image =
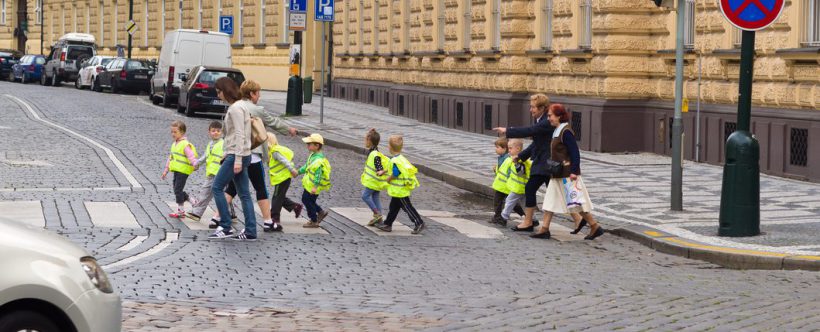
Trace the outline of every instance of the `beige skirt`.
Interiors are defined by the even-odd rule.
[[[547,188],[543,204],[543,210],[561,214],[566,214],[572,212],[591,212],[593,208],[588,191],[584,184],[581,176],[578,175],[575,186],[581,193],[581,205],[579,209],[571,211],[567,208],[567,190],[563,181],[570,181],[570,178],[553,178],[551,179]]]

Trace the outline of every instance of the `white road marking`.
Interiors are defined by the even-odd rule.
[[[303,209],[301,218],[297,219],[293,213],[288,211],[283,208],[280,214],[280,223],[283,228],[283,233],[296,234],[328,234],[330,233],[321,227],[317,228],[306,228],[302,227],[308,220],[304,218],[307,214],[307,210]],[[262,218],[261,210],[254,201],[254,209],[257,216],[258,224],[260,225],[265,222]],[[261,231],[261,226],[258,226],[256,230]]]
[[[198,222],[186,217],[181,219],[188,228],[192,230],[209,230],[208,224],[211,218],[215,213],[209,206],[203,214]],[[178,205],[173,201],[167,201],[165,202],[170,209],[170,212],[176,211]],[[191,211],[191,207],[189,203],[186,202],[186,211]]]
[[[90,143],[105,152],[108,157],[123,175],[128,180],[132,187],[141,188],[142,186],[124,165],[116,156],[113,151],[92,139],[67,128],[47,120],[41,118],[28,103],[14,96],[6,94],[5,96],[13,100],[24,107],[35,119],[56,128],[78,137]]]
[[[45,220],[40,201],[2,201],[0,204],[0,211],[2,211],[2,216],[7,219],[27,224],[36,227],[45,227]]]
[[[97,227],[108,227],[131,228],[139,228],[141,227],[126,204],[122,202],[83,202],[88,212],[92,222]]]
[[[383,232],[372,227],[367,226],[368,222],[372,219],[372,211],[367,208],[344,208],[339,207],[335,208],[331,208],[331,210],[360,225],[380,236],[418,236],[411,234],[412,229],[398,222],[394,222],[392,226],[392,232]]]
[[[143,243],[148,237],[149,236],[137,236],[134,238],[126,244],[116,250],[120,251],[127,251],[133,249]]]
[[[153,255],[160,252],[177,240],[179,236],[179,233],[165,233],[165,239],[150,249],[146,251],[141,253],[104,266],[103,267],[104,269],[108,269],[113,267],[130,264],[136,261]]]
[[[456,229],[460,233],[470,238],[491,239],[503,238],[504,236],[502,232],[496,228],[488,227],[469,220],[459,218],[447,217],[431,217],[430,219],[437,222]]]

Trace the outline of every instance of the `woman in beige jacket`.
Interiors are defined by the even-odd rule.
[[[214,179],[212,190],[220,217],[220,223],[215,232],[208,237],[212,239],[235,238],[242,240],[256,240],[256,219],[249,188],[248,167],[251,161],[251,124],[249,111],[242,106],[238,84],[232,78],[224,77],[217,80],[215,86],[219,97],[230,105],[224,117],[224,158],[221,166]],[[245,229],[235,234],[231,229],[231,215],[224,192],[227,185],[231,180],[236,187],[241,201],[245,219]]]

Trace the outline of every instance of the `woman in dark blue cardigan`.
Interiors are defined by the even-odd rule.
[[[502,127],[493,128],[496,132],[509,138],[532,138],[532,143],[520,153],[518,158],[522,160],[532,159],[532,165],[530,177],[525,187],[525,220],[520,224],[511,228],[515,231],[534,231],[533,217],[536,206],[536,194],[541,185],[549,183],[550,177],[547,173],[546,168],[547,161],[550,157],[550,144],[554,128],[547,119],[547,110],[550,104],[548,96],[541,94],[535,94],[530,97],[530,112],[535,121],[533,126],[517,128],[510,127],[506,128]]]

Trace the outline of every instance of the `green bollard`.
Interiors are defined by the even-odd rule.
[[[288,84],[286,104],[286,114],[288,115],[297,116],[302,115],[302,85],[301,78],[297,75],[289,77]]]
[[[760,234],[760,214],[759,203],[760,199],[759,162],[759,142],[747,131],[735,131],[728,139],[726,145],[726,159],[724,169],[720,211],[718,235],[734,237],[755,236]]]
[[[306,104],[310,104],[312,100],[313,84],[313,78],[310,76],[304,78],[303,90],[304,94],[304,103]]]

